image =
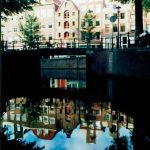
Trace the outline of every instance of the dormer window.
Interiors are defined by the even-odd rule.
[[[64,18],[69,18],[69,11],[67,9],[64,13]]]

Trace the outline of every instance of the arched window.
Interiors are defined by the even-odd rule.
[[[69,18],[69,11],[67,10],[65,11],[64,12],[64,18]]]
[[[72,35],[72,37],[75,37],[75,32],[73,32]]]
[[[74,22],[73,20],[72,25],[75,26],[75,21]]]
[[[64,39],[70,38],[69,37],[69,32],[65,32],[64,35]]]
[[[69,23],[70,22],[66,21],[64,23],[64,29],[70,28],[69,27]]]

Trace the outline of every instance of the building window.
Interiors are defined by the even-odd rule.
[[[146,25],[146,27],[149,31],[150,30],[150,23]]]
[[[135,14],[131,14],[131,19],[135,19]]]
[[[75,37],[75,32],[73,32],[72,35],[72,37]]]
[[[61,13],[58,13],[58,16],[61,16]]]
[[[45,28],[45,25],[42,25],[41,28]]]
[[[110,32],[110,25],[109,24],[105,24],[105,32],[108,33]]]
[[[125,25],[123,23],[120,27],[120,31],[123,32],[125,32]]]
[[[49,40],[52,40],[52,36],[49,36]]]
[[[113,15],[116,19],[117,17],[117,13],[114,13]]]
[[[52,28],[52,25],[48,25],[48,28]]]
[[[66,39],[69,38],[69,32],[65,32],[64,35],[65,40]]]
[[[69,11],[67,9],[64,13],[64,18],[69,18]]]
[[[110,115],[109,114],[105,114],[103,118],[104,121],[109,121],[110,119]]]
[[[126,44],[127,42],[127,37],[123,37],[123,44]]]
[[[135,30],[135,25],[131,25],[131,31],[134,32]]]
[[[48,108],[46,107],[43,108],[43,113],[48,114]]]
[[[118,30],[117,25],[115,23],[113,26],[113,32],[117,32]]]
[[[100,39],[100,32],[96,32],[95,35],[95,37],[97,40]]]
[[[61,22],[58,22],[58,26],[61,26]]]
[[[54,126],[55,122],[55,118],[54,117],[50,117],[49,120],[50,120],[50,124],[53,124]]]
[[[58,33],[58,37],[61,37],[61,33]]]
[[[65,29],[69,28],[69,22],[67,21],[64,22],[64,27]]]
[[[75,12],[72,12],[73,17],[75,14]]]
[[[42,41],[45,41],[46,39],[46,37],[42,37]]]
[[[125,14],[123,13],[121,13],[120,16],[121,19],[125,19]]]
[[[72,25],[75,26],[75,21],[74,22],[73,20]]]
[[[105,14],[105,20],[109,19],[108,18],[108,14]]]
[[[48,124],[49,123],[48,116],[43,116],[43,120],[44,124]]]
[[[97,27],[98,25],[99,27],[100,23],[97,19],[96,24]]]
[[[17,28],[14,28],[14,32],[17,32]]]

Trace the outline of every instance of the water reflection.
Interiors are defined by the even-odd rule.
[[[75,150],[76,149],[80,149],[84,150],[91,149],[104,149],[111,145],[114,138],[125,135],[129,137],[132,132],[134,128],[134,119],[119,111],[111,102],[89,101],[82,101],[78,99],[62,98],[45,98],[40,100],[40,102],[36,102],[32,103],[30,99],[26,97],[17,97],[9,100],[6,104],[6,111],[3,116],[1,127],[5,128],[7,127],[7,140],[20,139],[20,138],[28,142],[32,142],[36,141],[36,145],[40,147],[46,146],[44,148],[48,150],[55,149],[62,149],[66,150],[71,148]]]

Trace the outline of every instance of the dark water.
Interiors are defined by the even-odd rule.
[[[5,99],[5,105],[3,101],[4,110],[1,121],[2,149],[9,149],[13,147],[16,149],[29,149],[39,147],[36,149],[55,150],[100,150],[117,149],[121,150],[128,149],[130,150],[135,149],[145,150],[147,145],[149,146],[149,134],[148,129],[149,127],[143,115],[148,116],[147,111],[148,106],[145,100],[148,95],[148,89],[145,90],[144,86],[146,83],[142,81],[133,80],[129,79],[111,78],[93,75],[87,75],[85,70],[66,70],[64,69],[54,70],[43,69],[41,72],[41,80],[40,82],[41,88],[34,92],[35,87],[32,92],[30,89],[29,95],[24,94],[24,96],[14,96],[8,95]],[[144,100],[140,107],[136,104]]]

